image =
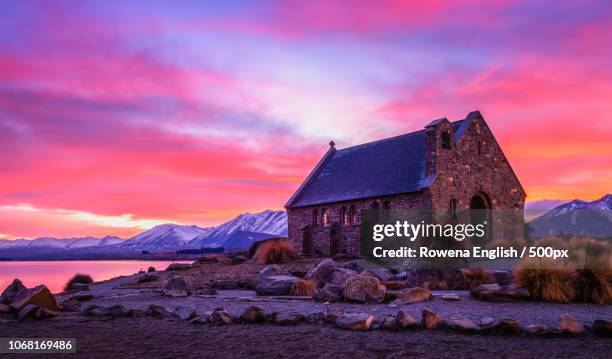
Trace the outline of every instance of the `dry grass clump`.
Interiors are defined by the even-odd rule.
[[[483,268],[477,268],[473,269],[469,269],[464,273],[466,281],[466,285],[470,290],[475,288],[483,284],[489,284],[496,283],[496,280],[493,274],[489,271]]]
[[[608,269],[578,269],[576,274],[575,285],[575,300],[581,302],[586,302],[600,304],[612,304],[612,270]]]
[[[284,263],[296,256],[296,251],[290,242],[285,239],[276,239],[274,240],[269,240],[262,243],[258,246],[254,256],[254,258],[257,264],[275,264]]]
[[[73,284],[89,284],[93,283],[93,278],[89,275],[87,274],[77,273],[67,282],[64,288],[65,292],[73,288]]]
[[[516,270],[516,276],[519,286],[528,290],[534,300],[563,303],[569,303],[574,299],[575,295],[574,280],[575,272],[570,270],[558,269],[530,268],[524,268]]]
[[[290,291],[290,295],[295,296],[313,296],[317,287],[317,282],[313,280],[298,279],[292,286]]]

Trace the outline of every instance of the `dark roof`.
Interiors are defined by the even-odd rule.
[[[298,207],[403,193],[416,192],[431,185],[433,178],[425,178],[425,148],[426,134],[424,130],[414,132],[376,141],[339,150],[331,148],[292,198],[287,202],[287,207]],[[456,133],[461,127],[462,120],[452,123]]]

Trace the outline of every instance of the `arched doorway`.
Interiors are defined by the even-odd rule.
[[[312,230],[310,226],[306,226],[303,230],[302,249],[303,256],[304,255],[309,256],[313,254],[313,235]]]
[[[491,238],[492,229],[491,212],[491,202],[489,198],[486,194],[482,192],[478,192],[471,198],[470,203],[470,217],[472,225],[485,224],[485,234],[479,244],[484,246]]]

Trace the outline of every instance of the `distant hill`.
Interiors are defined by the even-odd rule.
[[[579,200],[575,200],[558,206],[529,222],[532,229],[532,236],[537,237],[567,235],[576,235],[589,236],[603,238],[612,238],[612,194],[609,194],[599,199],[591,202]]]
[[[248,213],[242,214],[233,219],[218,226],[204,228],[193,225],[165,224],[159,225],[126,240],[118,237],[108,236],[102,238],[90,237],[67,238],[61,239],[50,237],[42,237],[31,240],[22,239],[12,240],[0,240],[0,257],[15,259],[68,259],[91,258],[114,258],[129,254],[138,254],[145,250],[152,253],[159,252],[170,252],[201,248],[202,244],[206,247],[223,247],[227,249],[246,249],[255,241],[272,237],[287,235],[287,217],[285,211],[275,211],[267,210],[259,213]]]

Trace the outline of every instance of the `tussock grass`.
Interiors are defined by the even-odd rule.
[[[581,302],[586,302],[600,304],[612,304],[612,270],[608,269],[578,269],[576,274],[575,285],[575,300]]]
[[[295,296],[313,296],[317,287],[317,282],[313,280],[300,279],[293,284],[290,291],[290,295]]]
[[[254,256],[254,258],[257,264],[275,264],[284,263],[296,256],[296,251],[290,242],[285,239],[276,239],[274,240],[270,240],[263,242],[258,246]]]
[[[88,284],[93,283],[93,278],[89,275],[87,274],[77,273],[67,282],[64,288],[65,291],[72,289],[72,285],[75,284]]]
[[[533,268],[523,268],[516,270],[517,285],[521,287],[527,289],[534,300],[542,301],[564,303],[568,303],[572,302],[575,296],[574,280],[575,276],[575,271],[563,269]]]
[[[466,285],[470,290],[475,288],[483,284],[492,284],[497,282],[493,274],[489,271],[483,268],[476,268],[467,270],[464,274],[466,279]]]

